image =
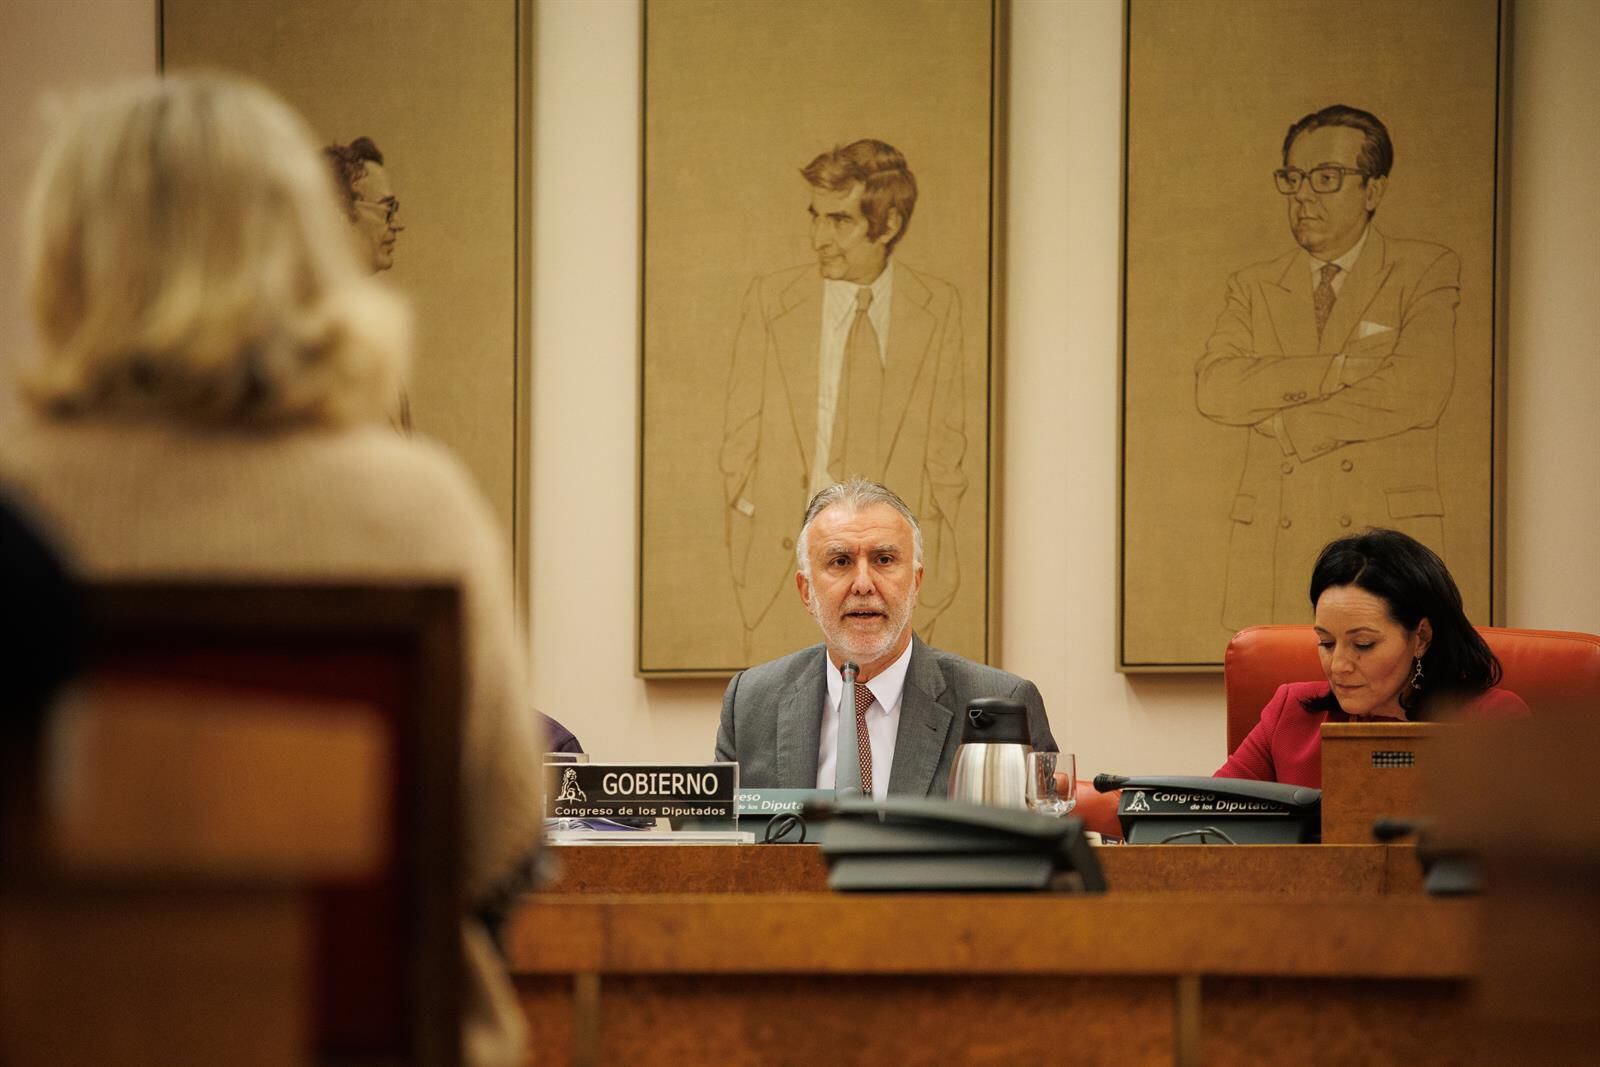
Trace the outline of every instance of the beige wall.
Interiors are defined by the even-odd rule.
[[[68,89],[98,80],[153,72],[156,67],[156,0],[5,0],[0,5],[0,432],[17,415],[9,383],[15,368],[33,352],[33,339],[26,308],[19,252],[19,217],[25,190],[42,131],[40,97],[49,90]]]
[[[1004,368],[1002,666],[1034,677],[1045,693],[1057,736],[1080,753],[1080,770],[1207,772],[1220,762],[1224,731],[1219,677],[1126,677],[1114,672],[1121,0],[1015,0],[1013,15],[1008,351]],[[721,687],[714,683],[644,683],[632,677],[636,495],[639,10],[634,1],[543,0],[538,9],[532,572],[534,690],[540,706],[567,721],[599,758],[698,759],[711,749]],[[1509,358],[1508,623],[1600,632],[1600,570],[1591,563],[1600,523],[1600,324],[1590,308],[1600,290],[1600,151],[1589,112],[1600,86],[1589,59],[1600,47],[1600,7],[1587,0],[1519,0],[1514,43]],[[0,12],[0,122],[12,123],[39,88],[95,74],[152,69],[154,43],[153,0],[7,0]],[[0,279],[0,358],[21,344],[13,241],[7,230]],[[10,226],[20,197],[13,126],[5,126],[0,226]],[[683,625],[695,625],[697,604],[683,603]]]
[[[1600,414],[1600,319],[1595,306],[1600,296],[1600,143],[1595,116],[1600,84],[1594,56],[1600,51],[1600,5],[1588,0],[1519,0],[1515,9],[1510,220],[1507,548],[1507,620],[1510,625],[1600,631]]]

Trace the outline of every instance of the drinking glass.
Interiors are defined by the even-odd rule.
[[[1028,785],[1027,802],[1030,809],[1037,813],[1057,817],[1064,816],[1072,811],[1076,803],[1075,755],[1071,753],[1033,752],[1028,755]]]

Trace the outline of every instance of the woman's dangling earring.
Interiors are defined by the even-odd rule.
[[[1422,691],[1424,684],[1424,678],[1423,663],[1421,657],[1414,657],[1414,668],[1413,673],[1409,681],[1410,686],[1415,690]]]

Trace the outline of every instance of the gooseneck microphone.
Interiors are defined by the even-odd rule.
[[[839,797],[858,796],[863,792],[858,754],[856,747],[855,712],[857,677],[860,669],[855,662],[846,662],[840,667],[844,684],[838,709],[835,759],[836,781],[836,793]]]
[[[1108,774],[1097,774],[1092,781],[1095,790],[1102,793],[1109,792],[1120,788],[1130,780],[1127,776]]]

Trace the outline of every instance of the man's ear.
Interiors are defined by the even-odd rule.
[[[795,577],[797,590],[807,611],[811,612],[811,595],[810,584],[804,573],[797,570]]]
[[[1367,178],[1364,191],[1365,197],[1365,209],[1369,214],[1376,211],[1386,190],[1387,176]]]
[[[903,225],[903,214],[897,209],[891,207],[886,216],[884,230],[875,240],[876,243],[885,245],[899,233]]]

